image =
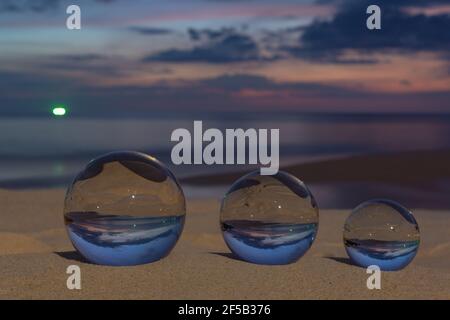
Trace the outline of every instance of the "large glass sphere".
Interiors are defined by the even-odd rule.
[[[412,261],[418,250],[420,239],[419,227],[412,213],[398,203],[388,200],[372,200],[363,203],[356,207],[345,222],[343,238],[347,253],[354,263],[365,268],[371,265],[376,265],[382,270],[392,271],[402,269]]]
[[[241,178],[234,183],[224,197],[221,207],[221,227],[224,239],[231,251],[240,258],[252,263],[274,265],[291,263],[297,261],[311,246],[315,238],[318,227],[318,208],[312,195],[306,186],[300,180],[285,172],[279,172],[275,175],[269,176],[260,175],[259,171],[255,171]]]
[[[76,177],[66,194],[64,216],[67,232],[74,246],[88,261],[98,264],[119,266],[143,264],[158,260],[167,255],[175,245],[183,229],[185,216],[185,198],[182,190],[172,173],[160,162],[154,158],[141,153],[124,151],[111,153],[93,160]]]

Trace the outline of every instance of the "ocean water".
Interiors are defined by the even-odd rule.
[[[256,221],[240,220],[224,221],[221,226],[224,238],[226,243],[235,254],[242,259],[254,263],[272,265],[288,264],[297,261],[309,249],[313,242],[317,232],[318,225],[315,223],[308,224],[266,223]]]
[[[355,240],[351,239],[344,242],[347,253],[353,261],[354,260],[359,266],[367,267],[371,265],[375,265],[379,266],[381,270],[393,271],[402,269],[412,261],[417,253],[419,245],[419,241],[390,241],[368,240]]]
[[[64,216],[67,231],[70,239],[77,250],[88,260],[96,264],[116,266],[137,265],[156,261],[166,256],[172,250],[181,234],[184,223],[184,216],[146,217],[135,217],[111,215],[101,215],[83,212],[84,213],[69,213]]]
[[[426,114],[322,114],[304,115],[300,113],[286,116],[261,114],[251,118],[244,115],[216,117],[208,114],[208,119],[198,115],[183,115],[175,118],[109,119],[88,119],[68,117],[64,119],[42,118],[0,118],[0,188],[15,189],[30,189],[56,187],[66,187],[89,160],[101,154],[121,149],[142,151],[153,155],[169,166],[178,178],[200,174],[211,174],[247,168],[243,166],[172,165],[170,157],[171,148],[175,145],[170,140],[171,132],[178,128],[192,129],[192,120],[204,120],[204,128],[217,128],[221,130],[228,128],[280,128],[280,165],[288,165],[351,155],[422,150],[450,149],[450,116]],[[393,198],[411,205],[433,208],[450,208],[450,199],[445,196],[450,181],[438,181],[424,188],[416,188],[395,184],[365,184],[361,182],[325,182],[321,185],[309,185],[322,208],[348,208],[363,200],[376,196]],[[203,188],[183,185],[188,196],[203,197],[222,197],[224,188]]]

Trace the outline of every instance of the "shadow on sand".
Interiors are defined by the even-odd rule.
[[[233,253],[229,252],[209,252],[209,254],[220,256],[233,260],[246,262]]]
[[[79,253],[76,251],[67,251],[65,252],[55,252],[53,253],[67,260],[69,260],[84,263],[89,264],[93,264],[86,259]]]
[[[350,258],[346,257],[340,257],[326,256],[323,258],[331,260],[344,264],[352,266],[360,267],[361,268],[360,266],[354,263],[353,262]]]

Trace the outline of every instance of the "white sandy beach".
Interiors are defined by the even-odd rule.
[[[450,225],[449,212],[439,211],[413,210],[421,229],[421,247],[415,260],[404,270],[397,272],[382,272],[382,290],[367,290],[366,285],[367,275],[366,270],[350,264],[343,247],[341,229],[349,210],[324,210],[320,212],[320,224],[318,237],[310,250],[296,263],[284,266],[267,266],[255,265],[237,260],[232,256],[223,241],[218,224],[219,204],[218,200],[190,200],[184,232],[176,247],[168,257],[156,263],[133,267],[106,267],[82,262],[65,234],[62,212],[64,189],[36,191],[0,191],[0,298],[5,299],[175,299],[404,299],[450,299]],[[80,265],[82,276],[82,290],[71,291],[66,288],[66,268],[73,264]]]

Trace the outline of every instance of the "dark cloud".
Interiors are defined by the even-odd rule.
[[[137,26],[133,26],[128,29],[139,34],[144,35],[152,36],[163,35],[167,35],[173,33],[173,31],[169,29],[164,28],[146,27]]]
[[[1,3],[0,4],[0,13],[3,12],[8,12],[10,13],[17,12],[21,11],[19,6],[18,5],[13,3],[8,1],[9,2]]]
[[[34,12],[44,12],[53,9],[58,8],[62,1],[60,0],[0,0],[0,12],[13,13],[17,13],[29,11]],[[108,4],[117,1],[115,0],[84,0],[87,2],[95,2]],[[74,4],[82,4],[84,1],[78,1]],[[66,1],[68,6],[73,2]]]
[[[258,61],[263,59],[260,52],[258,45],[254,39],[250,36],[239,32],[233,29],[222,29],[218,31],[208,30],[198,31],[190,28],[189,32],[190,38],[195,41],[203,40],[201,44],[196,44],[193,48],[187,49],[169,49],[143,58],[145,62],[157,61],[166,62],[188,62],[211,63],[228,63],[237,62]]]
[[[48,71],[61,71],[80,74],[81,73],[85,75],[97,76],[101,75],[102,76],[114,77],[121,76],[124,74],[122,70],[114,65],[107,63],[95,64],[74,62],[62,61],[55,60],[55,61],[45,63],[40,66],[44,67]]]
[[[349,97],[350,91],[332,86],[310,83],[278,83],[264,77],[244,74],[228,75],[197,81],[187,82],[183,85],[172,86],[171,83],[163,82],[145,86],[96,87],[82,84],[79,80],[71,80],[64,77],[25,73],[0,72],[0,85],[4,92],[0,97],[0,116],[47,116],[52,103],[65,103],[71,107],[71,115],[82,117],[101,117],[106,115],[113,117],[130,117],[151,116],[155,113],[166,112],[191,112],[207,111],[212,113],[228,111],[259,110],[258,102],[251,99],[242,99],[234,95],[241,90],[252,90],[258,92],[273,91],[281,93],[285,90],[293,91],[300,95],[319,96],[323,95]],[[282,103],[276,103],[275,108],[283,107]]]
[[[249,89],[256,91],[267,91],[288,90],[307,95],[311,95],[320,94],[338,96],[344,96],[350,94],[356,95],[358,93],[354,90],[349,90],[339,87],[331,85],[305,82],[291,82],[293,83],[276,82],[266,77],[248,74],[233,74],[229,75],[224,75],[209,79],[201,82],[205,87],[223,90],[223,91],[231,93]]]
[[[175,86],[168,82],[162,82],[150,85],[134,86],[95,86],[84,84],[78,80],[72,80],[66,77],[26,73],[0,72],[0,86],[2,90],[0,97],[0,116],[23,117],[48,117],[53,103],[64,103],[69,106],[71,117],[149,118],[158,115],[183,115],[187,117],[202,115],[208,117],[214,114],[223,116],[231,112],[250,115],[266,112],[280,115],[285,111],[298,112],[307,112],[323,110],[360,110],[364,105],[364,111],[377,110],[423,110],[423,105],[429,105],[437,110],[450,111],[450,91],[442,92],[399,94],[367,92],[359,88],[343,88],[336,85],[306,82],[278,82],[262,76],[246,74],[231,74],[202,80],[179,83]],[[244,95],[250,91],[250,96]]]
[[[237,32],[234,28],[228,27],[229,28],[223,27],[225,28],[217,29],[200,29],[189,28],[187,32],[191,40],[195,41],[204,40],[209,40],[213,41],[222,38],[227,37],[225,36],[236,34]]]
[[[70,72],[83,73],[87,75],[91,74],[97,76],[97,75],[110,76],[118,76],[123,75],[122,69],[121,69],[119,64],[115,63],[109,57],[98,54],[68,54],[66,55],[58,55],[52,56],[47,59],[40,61],[39,66],[47,71],[65,71]]]
[[[0,12],[17,12],[28,11],[40,12],[45,11],[49,9],[57,7],[60,1],[58,0],[2,0],[0,4]]]
[[[392,0],[388,1],[382,0],[378,0],[376,1],[371,1],[370,5],[371,4],[375,4],[380,5],[380,3],[386,6],[392,6],[396,7],[403,6],[417,6],[422,7],[433,6],[439,4],[448,4],[448,0]],[[357,5],[365,0],[316,0],[315,2],[318,4],[332,4],[341,6],[345,6],[349,7]]]
[[[54,57],[54,59],[66,61],[75,62],[96,62],[102,60],[106,60],[107,58],[108,57],[98,54],[69,54],[65,55],[61,55]]]
[[[0,96],[0,116],[19,116],[30,117],[46,115],[53,102],[65,102],[65,97],[70,92],[74,91],[80,84],[76,81],[60,77],[53,77],[41,74],[37,74],[0,71],[0,86],[2,89],[2,93]],[[27,94],[22,94],[27,91]]]
[[[224,75],[216,77],[217,78],[208,79],[202,82],[203,84],[213,88],[226,90],[231,92],[245,88],[259,90],[263,90],[274,87],[274,82],[267,78],[262,76],[247,74],[232,74],[230,75]]]
[[[444,1],[392,0],[378,0],[377,4],[381,7],[381,21],[382,29],[373,31],[366,28],[367,8],[374,1],[366,0],[349,0],[337,2],[341,5],[335,16],[330,21],[315,21],[305,29],[300,37],[298,45],[283,48],[292,55],[299,57],[323,59],[331,56],[337,56],[346,50],[356,50],[361,52],[393,50],[404,52],[431,51],[437,52],[450,50],[450,24],[450,16],[445,14],[429,16],[421,14],[410,14],[403,9],[407,6],[424,5],[432,6],[432,4],[445,3]]]

